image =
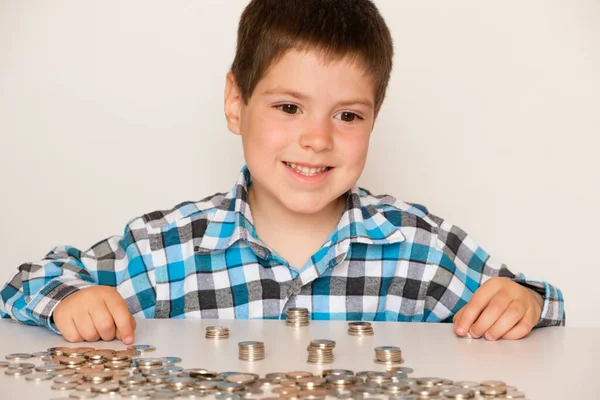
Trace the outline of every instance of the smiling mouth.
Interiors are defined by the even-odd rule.
[[[285,165],[292,170],[296,172],[305,176],[314,176],[327,172],[333,168],[331,167],[327,167],[311,168],[299,165],[294,163],[284,162]]]

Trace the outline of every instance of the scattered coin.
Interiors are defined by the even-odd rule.
[[[355,372],[345,369],[325,369],[319,374],[308,371],[272,372],[261,378],[258,374],[232,371],[218,372],[200,368],[184,369],[173,364],[182,362],[182,358],[172,356],[156,358],[138,357],[143,351],[154,351],[156,347],[148,345],[135,345],[126,350],[99,350],[88,347],[55,347],[43,352],[31,353],[29,358],[25,353],[16,353],[5,356],[12,361],[20,361],[43,357],[48,364],[38,365],[28,362],[0,362],[0,367],[5,368],[5,375],[22,376],[29,382],[39,382],[53,380],[51,389],[61,391],[69,391],[69,399],[92,398],[105,393],[131,399],[158,399],[211,397],[233,399],[297,398],[302,399],[350,398],[429,399],[525,399],[525,394],[502,381],[490,380],[480,382],[472,381],[453,381],[445,378],[427,377],[408,378],[407,374],[413,372],[412,368],[392,365],[403,362],[400,348],[395,346],[380,346],[375,348],[376,362],[384,364],[386,371],[365,371]],[[336,345],[335,341],[325,339],[311,340],[307,348],[309,355],[308,363],[319,365],[333,362],[333,350]],[[257,341],[238,342],[240,360],[257,361],[265,358],[265,343]],[[354,330],[368,332],[368,324],[350,323],[355,325]],[[293,326],[304,326],[300,323]]]
[[[26,376],[26,380],[29,381],[38,382],[52,380],[53,377],[49,375],[40,373],[36,373],[38,374],[31,374]]]
[[[143,353],[145,352],[149,352],[154,351],[156,350],[155,346],[149,345],[132,345],[127,347],[127,350],[137,350]]]
[[[32,358],[32,355],[27,353],[12,353],[14,354],[9,354],[5,356],[6,360],[15,361],[21,361],[26,360]]]

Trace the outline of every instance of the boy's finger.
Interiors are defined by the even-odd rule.
[[[505,311],[489,329],[485,332],[485,336],[486,340],[492,341],[500,338],[510,330],[522,319],[524,314],[523,307],[517,302],[513,301],[506,309]]]
[[[60,325],[56,324],[61,334],[67,341],[72,342],[82,342],[83,340],[76,327],[75,323],[71,317],[67,317],[65,320],[61,320]]]
[[[495,290],[490,286],[482,285],[473,295],[467,305],[462,309],[462,313],[458,321],[458,325],[455,332],[460,335],[466,335],[470,330],[472,325],[477,319],[495,293]]]
[[[89,312],[98,333],[102,339],[102,340],[107,341],[113,340],[115,336],[116,327],[112,316],[106,307],[104,303],[100,306],[91,308]]]
[[[111,298],[105,298],[105,302],[108,310],[112,316],[117,330],[120,334],[122,342],[125,344],[132,344],[134,340],[134,327],[132,322],[131,315],[125,302],[122,298],[114,296]]]
[[[100,337],[95,327],[92,319],[90,315],[86,311],[77,315],[74,319],[75,324],[80,335],[85,341],[92,342],[99,341]]]
[[[511,298],[498,292],[489,302],[477,319],[472,325],[470,329],[470,333],[474,338],[478,338],[484,335],[498,320],[504,313],[510,305],[512,300]]]
[[[458,335],[458,329],[459,323],[464,307],[457,312],[455,314],[453,317],[453,328],[456,334],[457,333]]]
[[[522,318],[515,326],[513,326],[510,330],[504,334],[501,338],[507,340],[515,340],[520,339],[526,336],[530,332],[532,328],[530,324],[526,320],[526,318]]]

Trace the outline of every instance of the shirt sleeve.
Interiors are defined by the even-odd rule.
[[[55,308],[62,300],[81,289],[96,285],[100,285],[116,287],[127,303],[130,311],[135,315],[139,314],[146,317],[153,317],[156,298],[154,289],[155,285],[147,231],[142,219],[135,219],[126,226],[123,236],[113,236],[98,242],[84,252],[72,246],[59,246],[54,248],[41,260],[20,265],[0,291],[0,317],[11,318],[24,324],[45,326],[55,332],[59,333],[51,317]]]
[[[472,295],[484,282],[493,277],[505,277],[535,291],[544,297],[544,303],[540,318],[534,328],[550,326],[565,326],[564,298],[559,288],[543,281],[527,279],[524,274],[511,272],[505,265],[492,257],[480,247],[475,242],[465,231],[434,215],[428,214],[429,218],[439,226],[437,238],[438,262],[441,268],[435,273],[428,296],[432,296],[437,301],[443,299],[453,315],[468,302]],[[445,293],[441,283],[445,283],[452,293]],[[453,278],[446,278],[448,271],[452,272]]]

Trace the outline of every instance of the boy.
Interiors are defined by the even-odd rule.
[[[120,339],[127,344],[134,342],[135,317],[158,318],[283,318],[290,307],[308,307],[313,319],[454,322],[455,333],[475,337],[517,339],[525,336],[535,327],[565,324],[562,292],[547,283],[527,281],[488,256],[465,232],[417,205],[408,204],[388,196],[376,196],[356,186],[366,160],[370,135],[384,98],[392,66],[393,47],[391,35],[376,7],[368,0],[252,0],[240,18],[236,56],[226,79],[224,108],[229,131],[241,136],[246,164],[232,190],[194,202],[185,202],[167,211],[155,211],[130,221],[122,237],[115,236],[99,242],[84,252],[69,246],[57,247],[40,261],[21,265],[0,292],[0,314],[25,323],[46,326],[72,342]]]

